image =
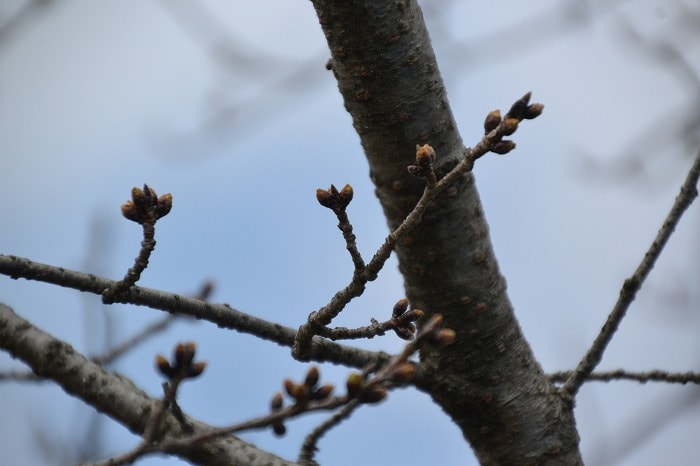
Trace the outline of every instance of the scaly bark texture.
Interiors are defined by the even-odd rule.
[[[548,381],[519,328],[492,248],[482,208],[472,174],[468,174],[433,203],[420,226],[405,237],[396,250],[408,297],[415,308],[444,315],[446,324],[458,332],[455,344],[439,349],[425,349],[421,354],[421,385],[460,428],[483,465],[511,465],[582,464],[571,403],[564,402],[553,385]],[[409,176],[406,167],[414,162],[416,144],[430,143],[438,153],[437,177],[447,173],[462,157],[464,147],[454,121],[420,9],[413,0],[312,0],[332,53],[332,69],[370,165],[370,175],[391,229],[396,228],[415,205],[424,188],[423,180]],[[513,102],[522,90],[513,88]]]
[[[150,415],[160,401],[149,397],[128,379],[105,370],[100,366],[86,359],[66,343],[42,331],[17,315],[7,306],[0,302],[0,347],[28,365],[37,376],[54,381],[68,393],[77,397],[119,422],[137,435],[143,434]],[[296,465],[264,451],[230,434],[187,448],[170,451],[170,453],[186,459],[193,464],[229,466],[291,466]],[[158,438],[170,436],[177,437],[208,431],[212,427],[183,415],[190,431],[185,429],[172,413],[166,411]]]

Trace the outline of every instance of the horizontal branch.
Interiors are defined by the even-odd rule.
[[[219,327],[236,330],[245,333],[289,347],[293,345],[296,334],[294,329],[253,316],[234,309],[226,304],[214,304],[185,296],[142,287],[135,286],[116,297],[115,302],[145,306],[175,314],[187,315],[214,323]],[[59,267],[34,262],[27,259],[9,255],[0,255],[0,274],[7,275],[14,279],[22,278],[40,281],[99,295],[105,290],[116,285],[116,281]],[[362,368],[370,364],[380,363],[390,357],[382,352],[374,352],[345,346],[317,337],[312,342],[311,359],[320,362],[329,362],[357,368]]]
[[[659,370],[653,370],[645,372],[634,372],[617,369],[619,370],[600,372],[594,372],[588,375],[585,381],[596,381],[607,382],[623,380],[630,381],[635,381],[640,383],[655,382],[662,382],[676,384],[700,384],[700,372],[689,372],[677,373]],[[573,371],[561,371],[548,374],[549,379],[554,383],[564,383],[573,373]]]

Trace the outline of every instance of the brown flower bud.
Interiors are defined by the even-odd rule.
[[[336,201],[333,195],[329,191],[318,188],[316,192],[316,197],[318,202],[323,206],[330,209],[334,208]]]
[[[502,129],[503,135],[504,135],[508,136],[513,134],[517,130],[519,122],[519,120],[515,118],[507,118],[503,121],[502,125]]]
[[[178,343],[175,350],[175,360],[178,366],[182,367],[191,363],[194,358],[196,350],[196,344],[193,342],[187,342],[185,343]]]
[[[524,118],[525,111],[528,105],[531,96],[531,92],[529,92],[515,102],[513,104],[505,118],[511,117],[520,120]]]
[[[172,207],[172,194],[168,193],[159,197],[156,204],[155,209],[155,215],[156,219],[162,218],[167,215],[170,211]]]
[[[412,340],[415,332],[415,328],[412,324],[410,327],[406,326],[400,326],[393,329],[396,334],[400,338],[404,340]]]
[[[203,372],[206,367],[207,363],[203,361],[198,361],[200,362],[192,363],[188,368],[187,373],[187,377],[189,378],[193,378],[197,377],[203,373]]]
[[[544,106],[543,104],[539,103],[535,103],[530,105],[526,108],[526,109],[524,113],[524,119],[533,119],[539,116],[543,112]]]
[[[291,398],[293,398],[298,404],[302,404],[307,402],[309,398],[310,393],[310,389],[306,385],[300,384],[295,383],[289,379],[285,379],[284,383],[285,389]]]
[[[370,404],[378,403],[386,398],[388,394],[387,390],[382,386],[376,386],[364,393],[360,397],[360,401]]]
[[[157,200],[157,195],[154,189],[149,186],[145,183],[144,186],[143,191],[145,195],[154,205]]]
[[[508,153],[514,149],[517,145],[511,140],[503,140],[496,143],[491,147],[491,151],[497,154],[503,155]]]
[[[320,387],[316,390],[312,392],[312,399],[317,400],[322,400],[328,398],[332,393],[334,389],[334,385],[328,384]]]
[[[143,221],[142,217],[139,213],[133,201],[130,200],[121,205],[121,212],[123,216],[127,219],[138,223],[142,223]]]
[[[307,387],[311,389],[312,388],[318,383],[319,377],[319,372],[317,367],[316,366],[312,366],[308,371],[306,375],[305,382],[304,382]]]
[[[484,123],[485,134],[487,134],[494,129],[499,125],[502,119],[500,110],[497,109],[490,112],[486,117]]]
[[[407,298],[403,298],[398,301],[395,304],[392,311],[392,315],[393,317],[397,317],[405,313],[408,308],[409,304],[409,300]]]
[[[424,316],[425,315],[424,311],[423,311],[419,309],[412,309],[405,314],[404,313],[403,318],[410,322],[414,322],[418,320]]]
[[[456,337],[456,333],[453,329],[447,328],[442,328],[433,334],[431,338],[431,342],[438,346],[445,346],[453,343]]]
[[[418,166],[425,168],[429,167],[436,159],[436,154],[434,149],[430,145],[426,144],[422,146],[418,145],[416,147],[416,162]]]
[[[169,378],[171,378],[174,372],[167,359],[159,353],[156,357],[156,366],[161,373],[162,374]]]
[[[272,412],[275,412],[281,410],[283,406],[284,401],[282,393],[278,392],[276,392],[271,401],[270,406]]]
[[[347,207],[351,201],[353,197],[353,188],[347,183],[340,191],[338,194],[338,202],[339,206],[343,209]]]
[[[276,423],[272,425],[275,435],[280,436],[284,435],[286,432],[286,428],[284,424],[280,422]]]
[[[414,363],[410,362],[405,362],[396,367],[396,368],[392,374],[392,380],[399,384],[404,384],[410,381],[413,377],[416,371],[416,367]]]

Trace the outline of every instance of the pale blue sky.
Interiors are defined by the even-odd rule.
[[[356,196],[349,210],[363,254],[370,256],[388,232],[367,175],[367,166],[331,75],[324,68],[328,53],[310,2],[204,2],[219,26],[204,21],[195,7],[166,7],[166,2],[76,2],[58,2],[0,46],[0,213],[6,224],[0,236],[0,252],[117,278],[129,267],[140,242],[140,228],[120,217],[119,208],[132,187],[147,182],[160,193],[173,192],[173,212],[157,226],[157,247],[141,285],[190,294],[209,277],[218,284],[213,298],[250,313],[296,327],[350,279],[352,268],[333,216],[315,203],[315,188],[351,183]],[[683,125],[689,90],[680,84],[668,63],[654,62],[621,39],[627,22],[652,37],[674,41],[669,32],[683,15],[678,2],[622,2],[579,26],[556,27],[565,15],[537,15],[556,2],[463,2],[453,7],[433,0],[424,8],[455,115],[466,145],[476,143],[487,111],[504,108],[527,91],[546,106],[543,117],[523,125],[515,137],[519,147],[511,156],[480,159],[475,171],[497,254],[524,331],[546,371],[572,368],[590,344],[617,296],[620,284],[636,267],[676,195],[693,151],[678,144],[649,145],[649,125],[667,113],[657,139]],[[302,378],[306,366],[291,361],[287,350],[204,323],[181,323],[119,362],[117,368],[155,396],[161,381],[151,367],[155,353],[168,353],[176,341],[194,340],[209,366],[203,378],[184,387],[179,403],[189,413],[214,424],[226,424],[264,413],[284,377]],[[692,207],[602,362],[602,368],[693,370],[698,362],[698,207]],[[365,408],[320,442],[323,465],[464,464],[469,451],[458,431],[424,393],[400,389],[383,405]],[[695,437],[700,416],[697,401],[623,458],[613,456],[629,430],[666,402],[698,393],[690,388],[617,383],[585,385],[578,402],[577,416],[585,459],[591,464],[682,464],[700,453]],[[4,384],[1,390],[3,455],[17,465],[41,464],[36,432],[69,447],[88,410],[52,387]],[[48,285],[0,277],[0,299],[37,325],[87,352],[99,351],[102,338],[94,332],[98,299]],[[363,326],[372,317],[383,318],[403,293],[394,262],[338,322]],[[301,440],[325,415],[288,423],[289,434],[280,440],[263,431],[245,435],[247,439],[290,459],[296,457]],[[144,308],[112,306],[119,341],[161,314]],[[646,158],[646,172],[636,178],[607,166],[630,151]],[[108,450],[115,455],[134,445],[137,439],[110,422]],[[372,349],[399,350],[401,341],[390,336],[359,344]],[[342,386],[346,369],[322,366],[322,379]],[[475,48],[460,45],[505,29],[509,34]],[[527,18],[539,18],[528,27],[557,33],[547,38],[515,26]],[[147,458],[139,465],[182,464],[176,459]],[[603,171],[587,170],[586,154],[604,164]],[[0,367],[17,367],[3,354]],[[0,20],[11,11],[10,2],[0,9]],[[697,52],[698,37],[684,46]]]

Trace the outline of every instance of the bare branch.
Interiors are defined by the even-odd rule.
[[[118,296],[117,302],[146,306],[175,314],[187,315],[211,322],[222,328],[232,329],[291,347],[296,334],[296,330],[239,311],[226,304],[213,304],[185,296],[141,287],[135,286]],[[115,281],[67,269],[34,262],[26,259],[8,255],[0,255],[0,273],[15,278],[24,278],[30,280],[36,280],[82,291],[99,294],[116,283]],[[386,360],[388,355],[382,352],[373,352],[341,345],[319,338],[314,338],[311,347],[311,359],[321,362],[329,362],[359,368]]]
[[[678,224],[683,214],[691,204],[698,194],[697,184],[700,177],[700,151],[699,151],[683,185],[672,207],[655,239],[634,274],[624,282],[617,302],[590,348],[560,391],[565,399],[573,400],[581,386],[600,362],[607,347],[639,290],[663,250],[665,245]]]
[[[586,377],[586,381],[597,381],[608,382],[620,380],[636,381],[643,384],[649,382],[661,382],[679,384],[700,384],[700,373],[694,372],[675,373],[661,370],[655,370],[644,372],[634,372],[618,369],[618,370],[602,372],[593,372]],[[573,375],[573,371],[560,371],[547,375],[552,382],[565,382]]]

